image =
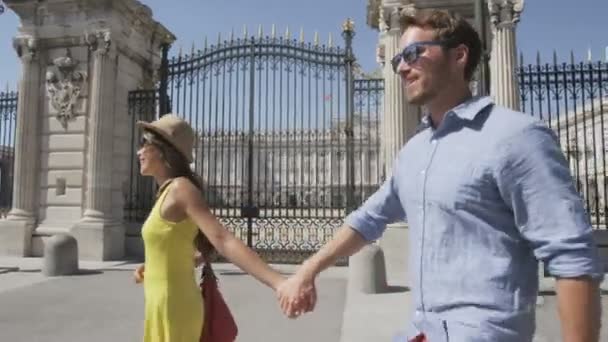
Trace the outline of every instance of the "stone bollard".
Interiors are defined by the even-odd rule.
[[[601,284],[600,282],[600,287],[601,291],[602,291],[608,294],[608,272],[605,276],[605,277]]]
[[[387,291],[386,270],[384,254],[379,245],[375,244],[369,244],[364,247],[357,253],[349,258],[349,277],[348,281],[349,291],[355,291],[369,294],[382,293]]]
[[[78,248],[76,239],[72,236],[67,234],[59,234],[51,237],[45,242],[44,251],[44,258],[42,272],[45,276],[54,276],[71,275],[78,272]]]

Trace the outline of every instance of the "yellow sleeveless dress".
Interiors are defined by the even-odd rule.
[[[195,278],[195,267],[193,258],[195,250],[194,241],[198,229],[194,223],[188,218],[179,222],[171,222],[161,218],[160,209],[170,187],[168,185],[161,194],[143,226],[142,230],[145,252],[144,292],[145,308],[144,342],[196,342],[200,340],[203,324],[203,301],[200,290]]]

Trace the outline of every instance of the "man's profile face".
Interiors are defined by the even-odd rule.
[[[420,105],[424,105],[434,98],[444,86],[449,76],[450,66],[447,54],[443,47],[439,45],[435,38],[435,34],[433,30],[413,26],[406,29],[400,40],[400,53],[407,48],[405,58],[411,62],[408,62],[402,58],[396,63],[396,72],[400,75],[408,101],[413,104]]]

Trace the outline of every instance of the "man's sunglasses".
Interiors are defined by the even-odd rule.
[[[392,68],[395,73],[398,73],[398,68],[401,61],[411,65],[417,61],[421,54],[425,52],[427,46],[442,46],[447,47],[447,43],[436,41],[419,41],[411,44],[407,46],[399,53],[392,58],[391,61]]]

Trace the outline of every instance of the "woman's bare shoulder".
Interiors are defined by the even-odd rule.
[[[177,197],[186,199],[194,197],[192,196],[199,197],[202,195],[201,191],[191,180],[186,177],[177,177],[173,182],[173,190],[176,196]]]

